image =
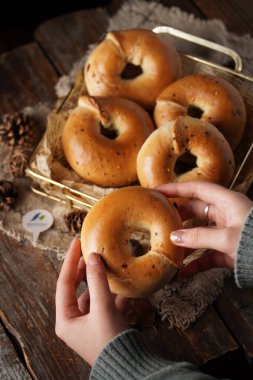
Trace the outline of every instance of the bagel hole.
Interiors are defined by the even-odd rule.
[[[174,171],[176,175],[184,174],[185,173],[192,170],[197,167],[197,157],[188,152],[186,152],[178,158],[175,164]]]
[[[113,125],[110,126],[105,128],[101,122],[100,123],[100,134],[101,134],[105,137],[111,140],[115,140],[118,136],[118,132],[114,127]]]
[[[132,233],[129,241],[130,249],[132,253],[132,256],[137,257],[139,257],[145,255],[150,249],[150,233],[147,231],[140,231]],[[137,236],[140,234],[140,237]]]
[[[188,116],[196,118],[201,119],[202,115],[204,111],[198,107],[190,105],[188,108],[187,113]]]
[[[142,74],[143,72],[141,66],[132,64],[133,63],[127,63],[122,72],[121,73],[121,78],[124,79],[133,79]]]

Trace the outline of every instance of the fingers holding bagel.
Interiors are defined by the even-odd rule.
[[[203,181],[188,181],[190,182],[178,183],[170,183],[156,187],[156,189],[167,197],[184,197],[191,199],[190,201],[181,205],[178,210],[185,221],[188,216],[196,216],[203,220],[204,214],[204,209],[207,204],[210,204],[208,215],[208,219],[214,221],[219,225],[224,226],[240,228],[253,204],[253,202],[243,194],[238,192],[227,189],[217,184]],[[202,201],[198,203],[196,200]]]
[[[213,249],[222,252],[231,256],[235,256],[240,230],[235,228],[227,228],[205,227],[197,227],[189,229],[185,229],[174,231],[170,234],[170,238],[174,244],[185,247],[195,249]]]
[[[233,192],[229,190],[218,184],[202,181],[186,181],[188,182],[175,183],[177,182],[164,184],[156,187],[156,189],[165,195],[169,197],[183,197],[202,200],[204,202],[213,204],[217,204],[223,201],[228,199],[228,197],[232,196]]]

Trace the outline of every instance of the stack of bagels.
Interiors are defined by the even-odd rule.
[[[110,287],[113,292],[133,297],[139,297],[148,295],[164,284],[171,275],[171,270],[182,266],[183,252],[181,248],[172,245],[165,236],[171,231],[183,227],[176,209],[168,203],[167,199],[153,189],[157,186],[165,183],[198,180],[210,181],[228,186],[233,176],[235,164],[233,152],[242,138],[246,121],[245,105],[237,89],[220,77],[204,74],[182,76],[180,56],[172,45],[150,30],[132,29],[107,33],[103,41],[92,51],[85,64],[84,77],[88,94],[80,97],[77,106],[70,115],[63,129],[62,140],[63,151],[69,164],[75,172],[87,182],[102,187],[122,188],[113,192],[96,204],[87,216],[82,229],[82,248],[85,259],[92,250],[101,253],[106,261]],[[139,257],[133,257],[130,241],[133,229],[148,229],[150,233],[150,248],[148,253]],[[148,218],[149,223],[143,222],[144,214],[137,210],[141,207],[156,220]],[[177,167],[180,160],[188,168],[180,171]],[[112,231],[107,228],[114,223],[116,231],[111,237]],[[114,212],[116,205],[120,211]]]
[[[149,30],[133,29],[107,33],[104,40],[91,52],[84,69],[84,76],[88,94],[79,98],[78,106],[73,110],[63,130],[62,141],[64,153],[71,168],[86,181],[102,187],[120,187],[135,184],[138,180],[141,185],[152,188],[164,183],[173,181],[204,180],[219,183],[225,186],[229,185],[234,172],[234,162],[233,151],[239,143],[245,127],[246,115],[244,103],[237,89],[220,77],[204,74],[198,74],[182,77],[180,57],[174,47],[158,35]],[[182,173],[175,171],[176,161],[187,153],[195,158],[195,167]]]

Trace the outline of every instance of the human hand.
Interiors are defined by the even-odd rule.
[[[81,254],[81,247],[79,239],[75,238],[72,242],[66,256],[57,282],[56,297],[56,323],[55,327],[56,335],[61,339],[92,366],[105,345],[118,334],[128,329],[128,325],[120,314],[125,305],[125,298],[118,296],[114,297],[110,291],[104,266],[99,254],[91,253],[86,266]],[[84,276],[86,271],[88,287],[77,300],[76,290]]]
[[[225,188],[216,184],[197,181],[192,182],[178,183],[171,183],[160,186],[156,189],[168,197],[182,197],[191,198],[189,201],[179,206],[178,210],[183,220],[186,220],[194,217],[207,222],[207,216],[205,212],[206,205],[209,205],[208,214],[208,220],[215,222],[215,226],[199,227],[175,231],[171,233],[171,239],[174,244],[193,249],[211,249],[203,255],[190,263],[178,273],[181,276],[190,276],[200,271],[206,270],[215,267],[234,267],[235,258],[239,241],[241,230],[248,214],[253,204],[245,195]]]

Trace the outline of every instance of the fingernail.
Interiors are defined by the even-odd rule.
[[[101,262],[100,255],[97,253],[91,253],[88,258],[88,261],[89,265],[99,265]]]
[[[182,230],[177,230],[179,231],[175,231],[170,234],[170,238],[173,243],[178,244],[183,244],[184,241],[183,240],[184,231]]]

